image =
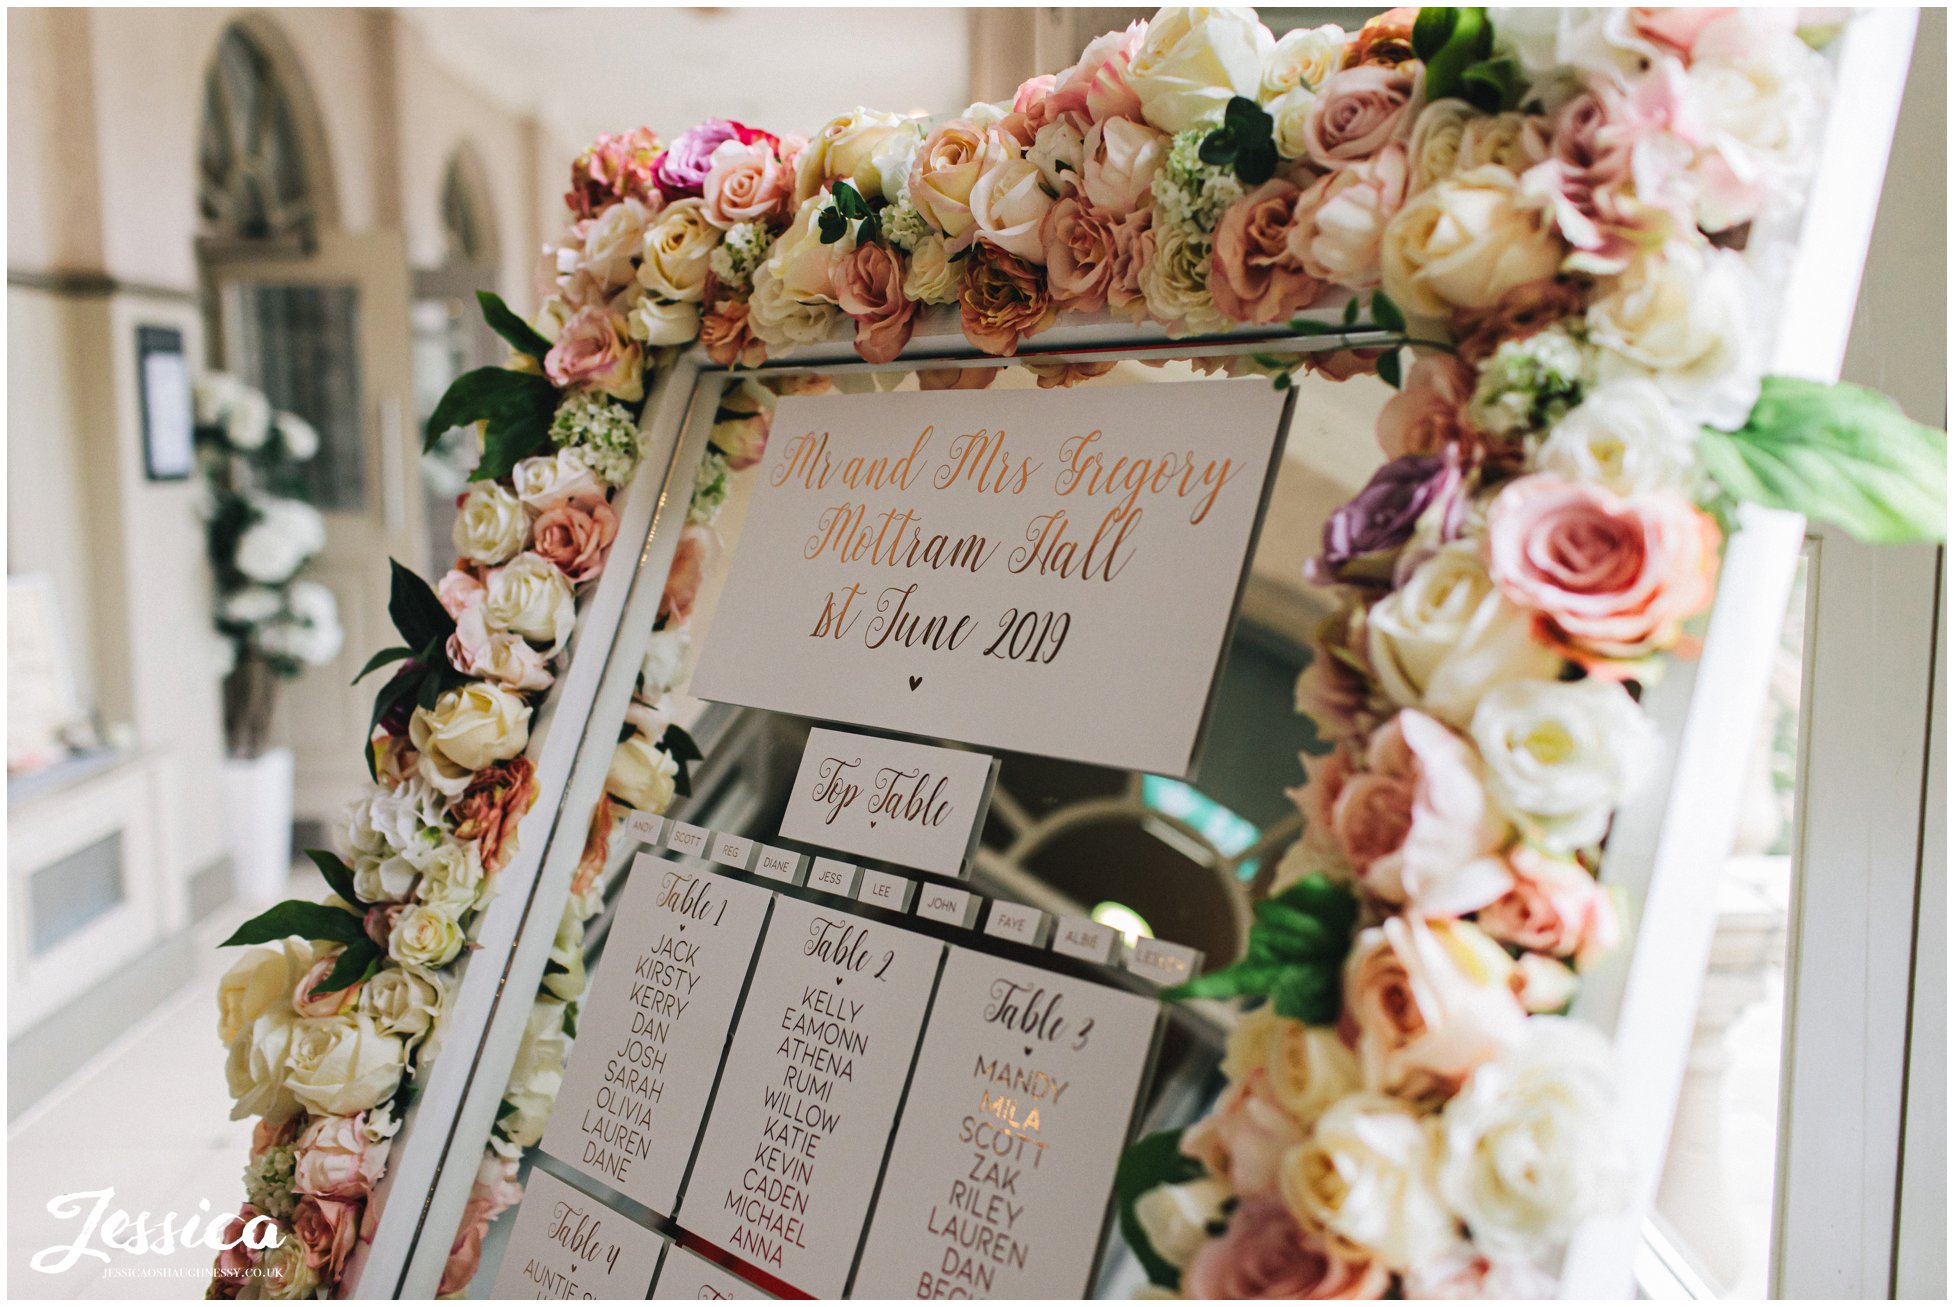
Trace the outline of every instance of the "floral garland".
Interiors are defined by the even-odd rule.
[[[533,323],[484,294],[484,313],[516,355],[455,381],[428,430],[479,423],[483,456],[455,533],[462,560],[434,589],[397,569],[394,612],[405,661],[376,704],[372,763],[380,788],[354,812],[341,860],[315,853],[337,897],[273,909],[232,942],[315,941],[255,951],[227,977],[220,1002],[238,1116],[261,1116],[244,1214],[297,1236],[276,1248],[223,1253],[212,1293],[287,1297],[333,1291],[415,1071],[432,1057],[450,969],[535,788],[522,751],[528,716],[615,533],[608,492],[631,475],[647,376],[683,346],[740,369],[848,329],[865,361],[898,358],[928,307],[952,308],[978,350],[1008,356],[1070,311],[1152,320],[1176,336],[1280,324],[1362,346],[1226,363],[1287,385],[1298,365],[1338,378],[1371,371],[1400,388],[1378,423],[1386,465],[1327,525],[1310,575],[1342,596],[1297,696],[1334,746],[1293,793],[1307,820],[1238,962],[1184,987],[1181,996],[1248,998],[1223,1068],[1230,1085],[1213,1114],[1185,1132],[1144,1139],[1120,1168],[1121,1226],[1157,1285],[1199,1297],[1546,1292],[1552,1257],[1576,1222],[1620,1194],[1605,1040],[1564,1016],[1578,964],[1614,941],[1615,910],[1593,875],[1611,816],[1648,764],[1652,731],[1635,698],[1712,598],[1724,511],[1738,499],[1794,509],[1880,541],[1939,535],[1946,442],[1867,391],[1759,377],[1766,296],[1751,221],[1796,206],[1824,100],[1824,65],[1784,18],[1756,11],[1494,11],[1392,9],[1351,34],[1329,26],[1274,36],[1248,10],[1171,10],[1093,41],[1074,66],[943,122],[856,109],[802,140],[714,118],[664,144],[649,128],[601,138],[573,163],[569,230],[544,249]],[[666,697],[684,677],[691,609],[721,550],[713,525],[731,477],[762,459],[773,396],[818,380],[737,381],[722,398],[648,648],[545,980],[441,1289],[466,1286],[488,1222],[518,1198],[515,1162],[548,1120],[584,980],[582,944],[622,805],[659,813],[683,792],[696,748],[671,722]],[[1077,385],[1110,364],[1031,363],[1042,385]],[[991,368],[924,371],[924,387],[989,385]],[[1342,321],[1295,315],[1341,298]]]

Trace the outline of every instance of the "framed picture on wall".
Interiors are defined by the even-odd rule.
[[[182,332],[175,328],[145,325],[137,327],[138,377],[145,466],[148,479],[158,481],[187,479],[194,467],[192,385]]]

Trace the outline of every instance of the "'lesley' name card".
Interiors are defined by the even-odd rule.
[[[947,391],[784,397],[777,408],[750,509],[690,687],[699,697],[1162,774],[1189,771],[1276,453],[1285,397],[1261,378],[1043,391]]]
[[[1114,1175],[1152,1043],[1159,1005],[1128,992],[953,947],[947,960],[850,1297],[871,1299],[959,1297],[1014,1299],[1071,1299],[1085,1297],[1102,1233]]]
[[[540,1169],[531,1169],[491,1296],[496,1299],[642,1299],[651,1284],[665,1239]]]
[[[782,836],[947,876],[965,876],[972,846],[989,801],[998,763],[990,755],[820,728],[811,730],[780,828]]]
[[[684,1229],[814,1297],[839,1298],[853,1262],[943,948],[938,940],[784,896],[777,901],[677,1219]]]
[[[545,1151],[662,1214],[670,1214],[696,1139],[771,895],[763,888],[640,853],[624,889],[602,964],[594,977],[560,1095],[541,1144]]]

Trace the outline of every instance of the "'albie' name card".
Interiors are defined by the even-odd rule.
[[[783,895],[776,903],[677,1220],[685,1230],[815,1297],[840,1297],[856,1252],[943,948],[939,940]]]
[[[966,876],[972,847],[987,808],[998,764],[990,755],[814,727],[810,734],[781,824],[784,837],[948,876]]]
[[[542,1141],[543,1150],[662,1214],[670,1214],[699,1130],[738,1000],[772,895],[766,889],[641,853],[634,860],[601,965],[594,976],[557,1104]]]
[[[666,1240],[541,1169],[532,1169],[524,1185],[524,1191],[491,1295],[494,1299],[642,1299],[650,1286]]]
[[[1037,391],[944,391],[786,397],[779,403],[747,516],[690,686],[702,698],[1168,775],[1188,773],[1272,469],[1285,397],[1260,378]]]

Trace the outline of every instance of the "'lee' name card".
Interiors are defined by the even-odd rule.
[[[684,1229],[810,1295],[839,1298],[852,1265],[944,945],[935,939],[783,895],[777,901],[677,1219]]]
[[[543,1150],[662,1214],[670,1214],[705,1111],[738,1000],[772,895],[763,888],[640,853],[625,887],[603,961],[592,983],[558,1101],[542,1141]]]
[[[1075,1299],[1085,1296],[1102,1234],[1113,1179],[1159,1014],[1158,1004],[1124,991],[953,947],[947,960],[850,1297],[871,1299],[961,1297],[1015,1299]]]
[[[966,876],[971,850],[989,802],[998,763],[989,755],[814,727],[810,734],[781,824],[782,836],[947,876]]]
[[[963,390],[785,397],[779,404],[749,510],[690,687],[701,698],[1174,776],[1189,772],[1275,458],[1285,396],[1260,378],[1043,391]]]
[[[541,1169],[530,1171],[491,1296],[496,1299],[642,1299],[651,1284],[666,1240]]]

